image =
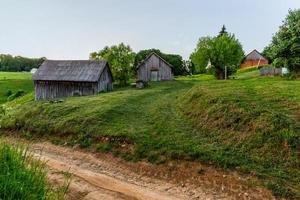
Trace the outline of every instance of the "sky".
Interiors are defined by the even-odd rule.
[[[9,54],[30,57],[46,57],[50,59],[88,59],[91,52],[97,51],[105,47],[123,42],[130,45],[135,52],[144,49],[157,48],[166,53],[181,54],[186,60],[195,48],[198,40],[202,36],[216,36],[224,23],[228,32],[235,34],[243,46],[245,54],[254,49],[262,51],[265,46],[269,44],[273,34],[277,32],[279,27],[290,9],[300,8],[300,0],[0,0],[0,54]]]

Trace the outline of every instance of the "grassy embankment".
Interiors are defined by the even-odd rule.
[[[6,104],[7,111],[0,122],[2,128],[12,130],[19,130],[22,135],[29,137],[44,137],[58,143],[78,144],[82,147],[95,148],[100,151],[109,152],[129,160],[138,160],[145,159],[155,163],[161,163],[171,160],[187,160],[211,163],[226,168],[234,168],[246,173],[251,173],[262,179],[268,187],[272,189],[276,195],[294,198],[300,197],[300,161],[299,157],[300,149],[299,139],[300,105],[300,81],[289,81],[278,78],[253,78],[224,81],[217,81],[208,76],[199,76],[195,77],[180,77],[177,81],[157,83],[152,83],[150,88],[139,90],[131,88],[119,89],[113,92],[89,97],[77,97],[65,99],[62,103],[54,104],[47,101],[34,102],[32,94],[17,101]],[[248,74],[239,72],[244,76]]]
[[[10,95],[15,94],[17,91],[21,90],[25,92],[26,93],[32,92],[33,90],[33,83],[31,79],[32,74],[28,73],[14,72],[0,72],[0,104],[5,103]]]

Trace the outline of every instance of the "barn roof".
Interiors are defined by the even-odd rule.
[[[154,52],[150,53],[146,58],[147,59],[144,59],[141,63],[140,62],[136,68],[136,69],[140,69],[138,68],[143,64],[149,59],[150,59],[151,56],[154,55],[156,56],[170,67],[173,68],[173,66],[169,63],[156,53]]]
[[[83,82],[97,82],[102,74],[104,68],[108,65],[107,61],[84,60],[46,60],[36,72],[33,76],[33,80],[56,81],[62,81]]]
[[[257,50],[254,50],[248,54],[245,58],[245,60],[268,60],[260,54]]]

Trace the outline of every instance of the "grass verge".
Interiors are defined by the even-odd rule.
[[[0,199],[11,200],[29,200],[27,199],[35,200],[39,200],[43,199],[48,200],[57,200],[63,198],[63,194],[57,190],[54,190],[48,181],[47,176],[45,170],[45,165],[41,161],[34,159],[28,151],[28,149],[22,146],[14,146],[1,142],[0,145]]]

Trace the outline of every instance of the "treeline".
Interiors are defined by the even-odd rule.
[[[46,58],[42,57],[43,58],[29,58],[18,56],[14,56],[6,54],[0,54],[0,71],[19,72],[25,71],[29,71],[33,68],[38,68],[43,62]]]

